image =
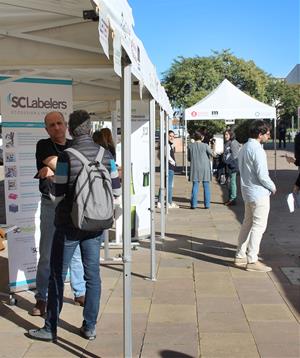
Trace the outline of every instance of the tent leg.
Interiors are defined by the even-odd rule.
[[[155,239],[155,100],[151,98],[150,103],[150,160],[150,201],[151,223],[151,268],[150,272],[151,280],[156,281],[156,269],[155,250],[156,246]]]
[[[131,200],[130,189],[131,167],[131,64],[125,63],[123,69],[123,75],[121,81],[121,116],[122,138],[122,168],[123,214],[122,218],[123,222],[123,304],[123,355],[127,358],[132,357],[132,339],[131,308],[131,236]]]
[[[165,209],[166,215],[168,212],[168,205],[169,199],[168,195],[169,189],[169,179],[168,181],[169,175],[169,169],[168,171],[169,165],[169,144],[168,146],[169,138],[169,117],[168,117],[165,124],[165,169],[166,167],[165,174],[165,183],[166,190]]]
[[[160,197],[159,199],[161,204],[160,219],[160,223],[161,239],[165,239],[165,159],[164,155],[165,149],[164,140],[165,118],[164,113],[161,109],[160,114]]]
[[[185,174],[186,178],[188,178],[187,165],[187,122],[185,119],[185,142],[184,149],[185,165]]]
[[[277,132],[277,119],[275,118],[273,119],[274,127],[274,181],[277,182],[277,144],[276,146],[277,135],[276,130]]]

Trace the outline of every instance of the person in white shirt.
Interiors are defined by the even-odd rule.
[[[250,127],[250,137],[248,141],[239,152],[238,160],[240,175],[242,196],[244,201],[245,209],[244,219],[239,234],[235,262],[235,266],[245,266],[247,271],[268,272],[273,269],[258,261],[258,255],[262,238],[267,226],[268,217],[270,208],[270,195],[276,193],[276,186],[269,176],[266,154],[262,146],[263,143],[267,142],[270,136],[270,129],[267,123],[262,120],[255,120]]]

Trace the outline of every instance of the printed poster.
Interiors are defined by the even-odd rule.
[[[7,83],[1,86],[2,133],[3,139],[4,180],[7,225],[15,225],[15,229],[8,234],[9,283],[11,292],[15,292],[35,286],[36,269],[39,257],[39,244],[40,234],[39,230],[40,208],[39,180],[34,178],[36,171],[35,149],[37,141],[48,136],[44,128],[44,116],[51,111],[61,111],[66,119],[72,110],[72,82],[68,80],[39,78],[24,78],[16,81]],[[0,80],[7,78],[0,76]]]

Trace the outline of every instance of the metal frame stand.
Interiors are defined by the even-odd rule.
[[[165,193],[166,195],[165,186],[165,143],[164,138],[165,126],[165,122],[164,113],[161,109],[160,112],[160,198],[159,198],[161,206],[160,219],[160,223],[161,239],[165,239],[165,205],[168,205],[165,201]]]
[[[156,262],[155,251],[156,247],[155,228],[155,99],[150,99],[149,107],[150,111],[150,124],[149,128],[150,136],[150,206],[151,220],[150,224],[151,236],[150,240],[151,254],[150,277],[152,281],[156,281]]]
[[[129,358],[132,357],[132,314],[131,273],[131,264],[132,260],[131,253],[131,199],[130,188],[131,166],[131,65],[129,59],[126,57],[122,67],[121,90],[121,121],[122,143],[122,176],[123,206],[123,261],[124,264],[123,269],[123,332],[124,336],[123,345],[123,354],[125,358]]]

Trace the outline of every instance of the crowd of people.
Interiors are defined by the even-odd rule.
[[[198,206],[198,198],[199,184],[202,183],[204,196],[203,201],[205,210],[210,208],[211,184],[213,169],[220,184],[226,184],[228,196],[223,205],[230,206],[237,204],[237,177],[239,173],[242,198],[244,202],[244,217],[240,231],[237,237],[237,248],[234,263],[237,267],[244,267],[247,271],[266,272],[273,270],[258,259],[261,240],[266,229],[270,207],[270,196],[276,194],[276,187],[269,175],[266,154],[262,146],[270,139],[270,128],[268,123],[262,120],[254,120],[250,127],[248,140],[243,146],[238,142],[232,129],[228,128],[223,132],[223,140],[224,148],[222,154],[216,154],[215,139],[207,137],[207,131],[203,128],[196,130],[191,136],[191,142],[188,147],[187,159],[190,163],[189,180],[192,184],[190,200],[190,208],[195,210]],[[299,165],[300,151],[300,133],[295,137],[295,158],[286,156],[287,162]],[[281,123],[279,130],[279,140],[285,145],[286,127]],[[294,193],[300,193],[300,174],[294,186]],[[174,175],[168,186],[173,186]],[[169,137],[169,145],[173,144]]]
[[[72,148],[80,152],[91,163],[96,165],[101,147],[104,153],[100,162],[108,171],[113,194],[116,199],[121,194],[119,173],[116,164],[116,150],[111,131],[107,127],[93,133],[89,114],[81,109],[70,114],[68,127],[72,140],[66,138],[67,124],[61,112],[51,112],[46,115],[44,122],[49,138],[40,140],[36,147],[37,176],[41,195],[41,205],[40,228],[41,234],[39,250],[40,254],[37,270],[35,305],[30,312],[33,316],[42,316],[46,314],[45,322],[42,328],[29,330],[28,334],[31,338],[46,341],[55,341],[57,337],[57,326],[63,303],[64,282],[69,269],[72,289],[74,293],[74,303],[83,306],[83,321],[79,332],[85,339],[92,340],[96,338],[96,326],[101,294],[101,283],[99,266],[100,250],[104,230],[89,231],[83,230],[75,226],[71,214],[75,193],[74,188],[84,164],[73,152],[65,149]],[[242,146],[236,139],[233,131],[228,128],[224,131],[224,149],[222,154],[216,154],[215,140],[207,138],[207,132],[202,128],[195,131],[187,152],[190,163],[189,181],[192,183],[190,201],[190,209],[197,209],[199,184],[203,184],[204,208],[209,210],[211,203],[211,185],[213,169],[212,162],[215,161],[216,174],[218,179],[225,175],[228,191],[228,197],[224,204],[228,206],[237,204],[237,176],[239,172],[242,196],[244,203],[244,217],[240,231],[237,237],[237,246],[234,262],[235,266],[244,268],[248,271],[267,272],[273,270],[258,259],[261,240],[266,229],[270,207],[270,196],[276,194],[276,187],[269,175],[266,154],[262,145],[270,138],[270,129],[267,123],[262,120],[255,120],[250,128],[248,141]],[[176,170],[174,133],[171,129],[168,134],[167,152],[168,160],[168,208],[180,208],[173,200],[174,175]],[[286,157],[289,162],[299,165],[300,152],[295,154],[296,158]],[[296,194],[300,191],[300,174],[293,189]],[[163,201],[159,194],[158,209]]]

